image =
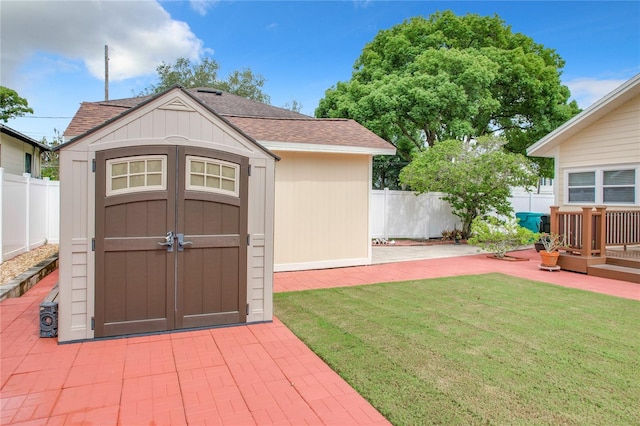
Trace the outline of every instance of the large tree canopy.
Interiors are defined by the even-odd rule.
[[[565,62],[555,51],[536,43],[525,35],[513,32],[499,16],[487,17],[472,14],[457,16],[451,11],[437,13],[428,18],[416,17],[379,33],[364,49],[355,63],[351,81],[338,83],[327,91],[316,110],[316,116],[352,118],[395,145],[403,161],[409,161],[413,154],[446,139],[467,139],[489,134],[500,134],[508,141],[507,149],[522,154],[528,146],[567,120],[578,112],[577,103],[568,101],[570,94],[568,88],[560,83],[560,75]],[[545,175],[552,171],[544,170]]]
[[[414,156],[413,161],[401,171],[400,180],[417,192],[444,192],[442,199],[449,202],[455,215],[461,218],[465,235],[469,236],[470,226],[474,219],[492,213],[509,216],[513,213],[509,199],[512,187],[521,187],[530,188],[536,184],[538,177],[534,166],[521,154],[512,153],[502,149],[504,141],[493,137],[485,136],[471,142],[456,140],[441,141]]]
[[[20,97],[16,91],[4,86],[0,86],[0,120],[7,123],[9,119],[23,116],[27,113],[33,114],[33,109],[28,106],[28,101],[24,98]]]
[[[231,72],[226,79],[218,79],[219,64],[213,59],[207,58],[198,63],[193,63],[187,58],[178,58],[174,64],[163,63],[156,68],[159,82],[146,88],[142,94],[152,94],[159,93],[177,84],[186,88],[205,87],[214,87],[246,98],[265,103],[270,103],[270,97],[262,91],[266,79],[261,75],[254,73],[248,68]]]

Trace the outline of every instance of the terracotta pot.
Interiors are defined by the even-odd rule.
[[[541,258],[542,264],[541,266],[550,267],[555,267],[557,264],[558,259],[559,255],[559,252],[555,251],[556,252],[548,252],[544,250],[543,250],[539,252]]]

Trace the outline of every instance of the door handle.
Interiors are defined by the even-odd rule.
[[[162,242],[158,242],[158,245],[167,247],[167,252],[173,252],[174,239],[174,235],[172,231],[168,231],[164,241]]]
[[[194,244],[193,243],[192,241],[184,241],[184,234],[180,233],[178,235],[177,233],[178,245],[178,250],[179,252],[184,251],[184,247],[190,245]]]

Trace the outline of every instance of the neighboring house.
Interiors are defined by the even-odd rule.
[[[17,175],[28,173],[33,177],[39,178],[41,176],[40,165],[40,154],[50,150],[48,147],[29,137],[7,126],[0,124],[0,165],[6,173]]]
[[[214,90],[173,88],[155,96],[82,104],[64,134],[69,141],[57,148],[60,152],[61,207],[59,332],[61,341],[204,326],[272,320],[272,271],[371,263],[369,204],[372,155],[395,153],[394,147],[353,121],[341,119],[316,119]]]
[[[555,176],[554,183],[555,205],[568,209],[604,205],[610,209],[621,210],[639,209],[640,203],[640,74],[638,74],[527,149],[528,156],[549,157],[555,159]]]

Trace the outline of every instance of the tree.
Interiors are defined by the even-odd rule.
[[[476,217],[482,217],[492,213],[507,216],[513,213],[509,198],[513,187],[531,188],[537,184],[537,171],[524,155],[508,152],[502,148],[506,141],[496,138],[486,136],[473,141],[449,140],[439,142],[414,156],[413,161],[401,171],[400,181],[418,193],[431,192],[442,192],[446,194],[442,199],[449,202],[455,215],[462,219],[464,236],[469,236],[471,224]]]
[[[303,107],[302,103],[301,103],[295,99],[292,99],[291,103],[287,102],[283,105],[283,108],[286,109],[296,112],[300,113]]]
[[[28,101],[24,98],[20,97],[16,91],[4,86],[0,86],[0,119],[5,123],[7,123],[9,119],[23,116],[28,113],[33,115],[33,109],[28,106]]]
[[[178,58],[174,64],[168,64],[164,62],[156,68],[159,83],[150,85],[140,95],[147,95],[159,93],[175,85],[180,85],[186,88],[207,87],[214,87],[258,102],[269,103],[271,98],[261,90],[266,80],[262,75],[254,73],[248,68],[231,72],[225,81],[218,79],[219,64],[214,59],[206,58],[198,63],[193,63],[187,58]]]
[[[372,187],[379,190],[384,188],[397,189],[401,187],[399,178],[401,170],[410,163],[402,160],[399,156],[380,155],[378,156],[374,156],[372,164]]]
[[[226,81],[219,81],[215,83],[215,86],[220,89],[237,95],[242,97],[264,103],[270,103],[270,98],[267,94],[263,93],[261,89],[266,81],[264,77],[258,74],[254,74],[249,68],[245,68],[240,71],[236,70],[229,74]]]
[[[493,134],[503,135],[509,143],[505,146],[511,151],[524,154],[527,147],[579,112],[576,102],[568,102],[570,91],[559,81],[564,62],[556,52],[519,33],[513,33],[501,18],[470,14],[460,17],[449,11],[437,13],[428,18],[415,17],[389,29],[380,31],[372,41],[366,45],[355,63],[351,81],[339,83],[327,90],[316,111],[316,116],[352,118],[396,146],[400,157],[407,161],[415,153],[446,139],[467,139]],[[543,174],[549,177],[552,170],[546,162]]]
[[[42,177],[47,177],[53,180],[59,180],[59,152],[48,151],[50,152],[41,152],[41,173]],[[56,147],[64,143],[64,139],[57,129],[54,129],[55,136],[51,142],[47,141],[45,136],[41,141],[41,143],[52,148]]]

